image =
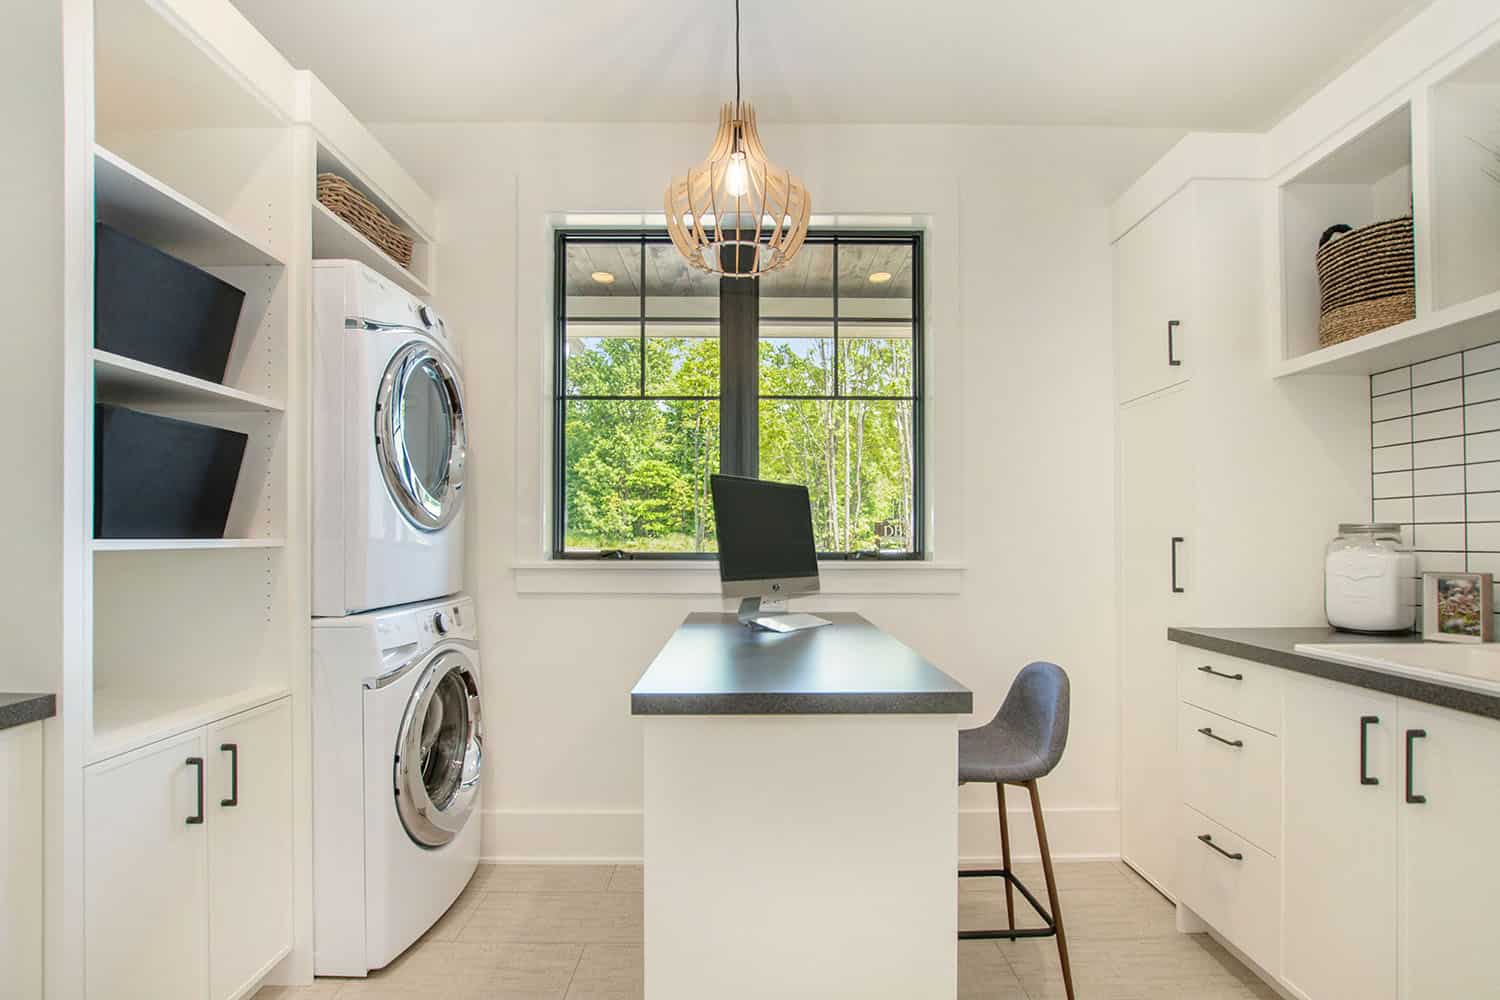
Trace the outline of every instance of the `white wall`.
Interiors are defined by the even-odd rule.
[[[856,608],[975,690],[976,723],[993,714],[1016,671],[1031,659],[1053,658],[1073,679],[1072,739],[1062,766],[1042,787],[1054,849],[1058,854],[1111,855],[1118,849],[1117,708],[1114,632],[1114,420],[1108,203],[1178,137],[1156,130],[851,126],[782,128],[773,123],[763,130],[771,153],[805,178],[818,212],[910,214],[929,225],[930,456],[938,555],[964,564],[956,594],[826,597],[806,607]],[[437,199],[440,242],[435,299],[463,340],[472,441],[469,585],[480,602],[490,757],[485,853],[492,858],[637,858],[641,852],[641,733],[629,714],[628,690],[685,613],[722,606],[711,585],[685,584],[688,595],[638,594],[518,593],[515,566],[539,559],[545,551],[545,361],[552,332],[550,220],[562,213],[658,211],[666,181],[702,156],[712,135],[709,124],[674,126],[407,125],[376,128],[380,137]],[[995,854],[993,792],[974,787],[963,794],[962,851],[967,857]]]

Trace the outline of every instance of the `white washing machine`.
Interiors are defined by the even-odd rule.
[[[313,464],[312,615],[334,617],[453,594],[463,586],[463,486],[467,443],[460,358],[438,313],[355,260],[314,262]]]
[[[472,599],[461,596],[313,623],[314,968],[317,975],[362,976],[391,962],[444,914],[474,874],[480,853],[480,787],[484,758],[479,659]]]

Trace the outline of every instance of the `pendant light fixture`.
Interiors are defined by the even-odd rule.
[[[758,136],[754,107],[740,99],[740,23],[739,0],[735,0],[736,93],[734,102],[721,107],[718,132],[707,158],[668,186],[664,199],[668,228],[677,249],[690,265],[701,270],[729,277],[757,277],[785,266],[795,257],[806,236],[811,213],[810,195],[798,179],[769,160]]]

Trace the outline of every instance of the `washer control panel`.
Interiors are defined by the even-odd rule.
[[[381,613],[376,625],[378,641],[383,653],[399,653],[406,655],[428,648],[445,639],[454,638],[473,640],[477,634],[472,600],[464,595],[439,601],[432,601]]]

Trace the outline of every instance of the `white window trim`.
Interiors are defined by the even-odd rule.
[[[718,565],[714,560],[611,560],[544,559],[513,564],[516,592],[531,595],[567,594],[622,595],[721,595]],[[906,560],[893,562],[830,560],[819,562],[820,596],[938,596],[959,594],[965,568],[962,563]]]

